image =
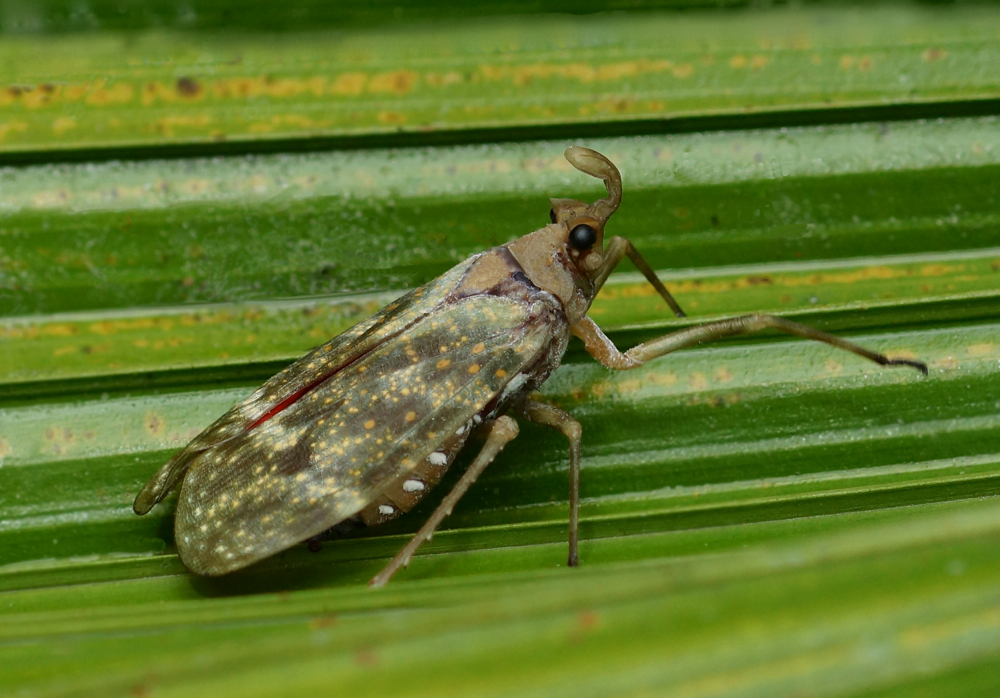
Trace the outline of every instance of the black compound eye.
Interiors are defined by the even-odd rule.
[[[554,209],[555,208],[551,209],[550,210],[549,215],[551,223],[553,223],[553,224],[557,222],[557,215]]]
[[[597,242],[597,233],[594,228],[586,224],[581,224],[574,227],[570,233],[569,238],[569,243],[578,250],[585,250],[590,248]]]

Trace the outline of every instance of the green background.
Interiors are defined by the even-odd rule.
[[[0,696],[426,695],[431,696],[996,696],[1000,685],[1000,101],[1000,7],[986,3],[499,2],[487,5],[291,2],[257,7],[223,0],[141,2],[0,3]],[[301,546],[221,580],[191,577],[173,553],[173,497],[141,519],[131,512],[131,499],[158,466],[226,409],[291,360],[475,252],[546,224],[550,196],[595,199],[602,187],[569,167],[561,152],[574,142],[605,152],[623,172],[625,195],[608,231],[631,238],[690,314],[677,320],[627,261],[600,294],[590,314],[622,348],[698,322],[756,310],[780,313],[899,357],[926,360],[931,374],[881,368],[827,347],[766,333],[697,347],[620,374],[599,367],[575,341],[542,396],[573,413],[584,425],[580,569],[566,570],[567,449],[561,436],[530,424],[475,485],[432,541],[383,591],[364,586],[422,523],[467,460],[411,515],[311,553]]]

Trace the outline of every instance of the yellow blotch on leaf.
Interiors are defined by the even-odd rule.
[[[364,91],[368,78],[366,74],[358,72],[349,72],[338,75],[336,79],[330,87],[330,92],[338,95],[349,96],[361,94]]]
[[[99,79],[93,85],[85,99],[86,103],[93,106],[102,106],[114,104],[122,104],[130,102],[134,99],[134,88],[130,84],[122,82],[117,82],[105,88],[105,82]]]
[[[0,123],[0,141],[4,140],[8,134],[27,130],[27,124],[24,122],[12,122]]]
[[[405,123],[406,119],[405,115],[401,113],[393,111],[382,111],[377,114],[377,119],[382,123],[390,125],[396,125]]]
[[[968,355],[972,357],[978,357],[990,355],[995,351],[996,345],[991,342],[986,342],[968,346],[966,349]]]
[[[53,120],[52,129],[55,135],[61,135],[67,131],[76,127],[76,119],[72,117],[60,117]]]
[[[390,92],[401,96],[407,94],[413,87],[417,80],[417,74],[408,70],[401,70],[385,73],[374,75],[368,84],[368,91],[376,93],[385,92]]]
[[[688,383],[691,388],[697,390],[705,390],[708,386],[708,382],[706,376],[700,372],[693,372],[688,379]]]

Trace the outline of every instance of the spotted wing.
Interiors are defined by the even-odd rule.
[[[550,307],[547,303],[481,294],[444,304],[369,351],[264,423],[196,454],[182,487],[176,515],[177,544],[184,563],[200,574],[222,574],[247,565],[319,533],[355,513],[417,466],[472,417],[496,399],[510,381],[544,357],[554,339]]]
[[[404,296],[369,318],[315,349],[271,378],[242,402],[223,415],[162,466],[137,495],[133,507],[137,514],[144,514],[165,497],[180,480],[196,458],[230,440],[240,438],[255,424],[302,394],[318,382],[335,374],[374,348],[386,342],[420,319],[434,312],[459,282],[476,257],[472,257],[428,284]]]

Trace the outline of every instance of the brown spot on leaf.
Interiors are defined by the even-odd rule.
[[[370,648],[361,648],[355,652],[355,659],[357,663],[363,666],[374,666],[378,664],[378,656],[374,650]]]
[[[592,630],[598,627],[600,622],[600,615],[593,611],[582,611],[578,616],[578,625],[581,630],[588,631]]]
[[[201,91],[201,86],[194,78],[183,76],[177,79],[176,86],[177,92],[183,96],[190,97],[198,95]]]
[[[947,52],[943,49],[935,47],[932,47],[925,50],[922,54],[922,59],[926,62],[935,62],[943,59],[947,56]]]
[[[144,429],[152,436],[159,436],[164,433],[166,426],[165,420],[157,414],[150,411],[145,416],[143,422]]]
[[[772,285],[773,281],[769,277],[763,276],[751,276],[747,278],[747,283],[751,286],[768,285]]]
[[[600,614],[590,610],[586,610],[580,612],[577,616],[577,622],[576,627],[571,629],[568,638],[570,642],[575,644],[584,641],[586,637],[599,628],[601,620]]]
[[[337,623],[337,616],[333,614],[318,617],[313,619],[310,624],[313,629],[320,629],[332,627]]]

